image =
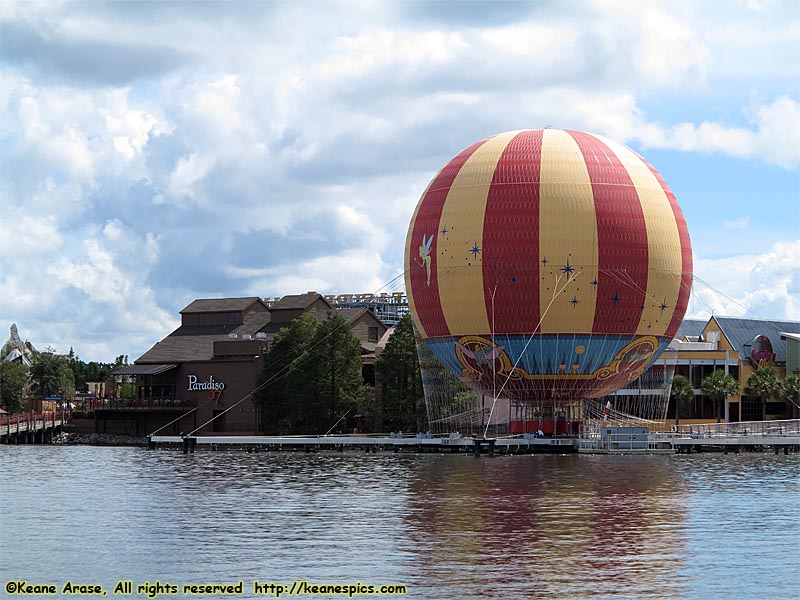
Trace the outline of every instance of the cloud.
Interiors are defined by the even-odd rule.
[[[746,216],[734,220],[728,221],[723,221],[723,227],[730,228],[728,229],[744,230],[748,229],[750,222],[750,217]]]
[[[737,157],[737,169],[761,161],[787,170],[798,166],[798,96],[792,87],[798,31],[787,8],[765,0],[757,13],[736,6],[721,20],[717,11],[700,5],[598,0],[579,4],[497,2],[309,3],[24,3],[0,6],[0,171],[0,286],[0,317],[19,321],[37,345],[83,344],[104,361],[124,352],[135,357],[175,325],[178,310],[196,297],[245,294],[278,295],[315,289],[327,293],[375,291],[401,272],[407,224],[424,186],[458,150],[499,131],[546,126],[590,130],[641,148]],[[797,280],[758,274],[772,267],[755,255],[708,263],[712,283],[740,303],[783,311],[795,310],[787,296]],[[749,209],[732,207],[721,230],[767,231],[764,221],[793,208],[780,206],[739,219]],[[785,251],[776,248],[773,262],[783,265]],[[722,302],[697,294],[697,302]],[[710,106],[723,96],[725,107]]]
[[[800,240],[775,242],[767,252],[757,255],[741,255],[718,259],[698,259],[695,264],[696,279],[687,317],[706,318],[712,314],[743,317],[800,320]]]
[[[737,157],[758,158],[785,168],[793,168],[800,165],[800,145],[796,143],[800,136],[800,104],[788,96],[780,96],[768,105],[758,104],[747,109],[752,127],[736,127],[717,122],[705,121],[697,125],[685,122],[667,128],[659,123],[641,122],[631,135],[641,142],[645,148],[671,148],[685,152],[722,153]]]
[[[141,44],[131,45],[74,38],[54,28],[44,33],[23,20],[0,22],[0,54],[4,61],[48,81],[66,81],[92,85],[126,85],[138,79],[160,75],[170,71],[186,61],[188,57],[170,47],[146,46]]]

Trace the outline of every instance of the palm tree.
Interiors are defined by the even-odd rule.
[[[796,408],[800,408],[800,375],[789,375],[783,381],[782,379],[779,394],[780,398],[786,403],[787,409],[787,415],[791,418]]]
[[[749,396],[753,396],[760,399],[762,403],[762,420],[766,420],[766,405],[769,399],[774,398],[779,392],[781,385],[780,381],[772,368],[768,367],[757,369],[748,379],[745,393]]]
[[[670,395],[673,399],[675,403],[675,424],[679,425],[679,416],[682,412],[685,416],[687,405],[691,410],[691,403],[694,399],[694,390],[691,384],[687,378],[680,375],[675,375],[671,383]]]
[[[727,374],[720,370],[716,370],[702,380],[700,388],[704,395],[711,399],[715,407],[715,412],[717,416],[717,422],[719,423],[721,419],[720,410],[722,402],[726,401],[728,397],[738,393],[739,389],[738,382],[731,375]]]

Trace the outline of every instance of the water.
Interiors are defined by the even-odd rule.
[[[409,598],[800,598],[800,455],[720,454],[661,456],[607,456],[543,455],[489,458],[454,455],[248,453],[182,453],[131,448],[0,446],[0,582],[16,578],[35,583],[102,582],[111,598],[146,598],[111,594],[116,582],[222,583],[244,581],[246,598],[253,597],[252,581],[278,582],[406,584]]]

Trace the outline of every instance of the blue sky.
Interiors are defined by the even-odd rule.
[[[675,192],[688,221],[698,278],[688,316],[728,315],[800,320],[800,14],[794,1],[726,0],[687,3],[590,0],[583,2],[373,2],[5,2],[0,13],[0,328],[17,322],[21,335],[38,347],[73,348],[84,360],[111,360],[120,353],[135,358],[178,325],[178,311],[195,298],[246,295],[272,296],[316,290],[324,293],[375,292],[401,273],[406,226],[422,190],[440,167],[470,143],[502,131],[548,126],[600,133],[631,146],[656,167]]]

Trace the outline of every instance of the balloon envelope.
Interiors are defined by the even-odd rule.
[[[691,246],[686,224],[675,197],[658,173],[633,150],[603,137],[582,132],[549,129],[506,132],[468,146],[440,170],[422,195],[409,226],[405,252],[406,292],[418,332],[445,367],[481,392],[525,400],[570,400],[603,396],[634,381],[666,347],[679,327],[687,306],[692,276]]]

